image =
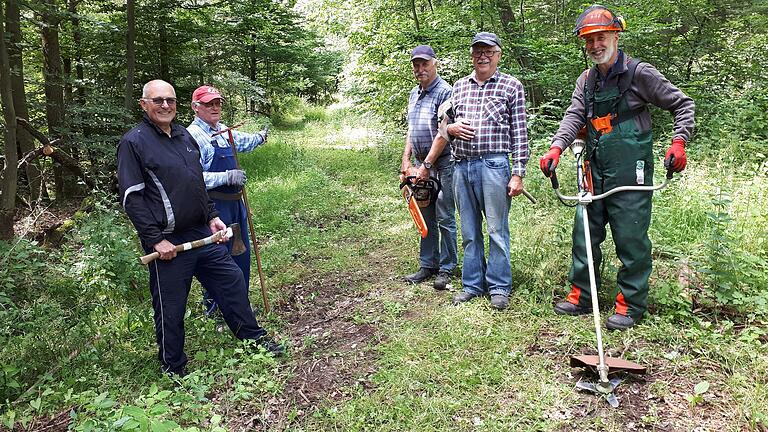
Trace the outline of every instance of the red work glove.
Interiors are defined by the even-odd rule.
[[[685,141],[681,138],[677,137],[672,140],[672,144],[665,154],[664,165],[667,169],[671,168],[675,172],[680,172],[685,169],[687,160],[685,149]]]
[[[550,177],[551,173],[551,170],[553,170],[557,167],[560,156],[562,151],[557,147],[553,146],[545,155],[540,158],[540,168],[546,177]]]

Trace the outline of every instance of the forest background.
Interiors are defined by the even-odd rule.
[[[0,192],[0,412],[5,426],[34,425],[37,419],[81,406],[95,423],[107,421],[115,403],[157,395],[142,387],[153,379],[130,381],[131,370],[114,366],[134,349],[146,350],[151,332],[143,270],[136,265],[137,241],[115,198],[115,149],[120,136],[141,118],[137,101],[144,82],[158,77],[174,84],[179,99],[178,122],[190,122],[189,95],[199,84],[215,84],[226,96],[225,122],[248,119],[247,126],[274,125],[278,144],[259,161],[277,166],[254,169],[254,178],[265,180],[277,169],[304,169],[291,164],[317,151],[332,153],[340,148],[302,148],[291,140],[305,127],[325,128],[342,121],[320,108],[341,100],[347,104],[342,114],[378,133],[366,135],[362,154],[340,157],[351,162],[368,155],[380,164],[370,170],[393,177],[399,163],[408,91],[414,84],[408,59],[412,47],[429,43],[438,54],[440,75],[451,83],[472,71],[467,45],[475,31],[496,31],[505,46],[499,68],[519,78],[525,86],[532,153],[528,185],[541,196],[549,194],[534,162],[546,149],[569,102],[576,76],[589,64],[572,32],[574,20],[587,4],[573,1],[445,0],[300,1],[138,0],[2,0],[0,7],[0,92],[3,110]],[[629,23],[620,43],[627,53],[651,63],[696,101],[696,133],[688,146],[690,174],[659,216],[655,259],[670,262],[651,305],[673,323],[716,323],[765,351],[768,308],[768,215],[766,207],[768,117],[768,4],[762,1],[690,0],[649,0],[610,3]],[[286,251],[278,251],[279,239],[323,216],[323,209],[277,194],[252,197],[266,219],[257,224],[258,235],[266,241],[265,259],[272,267],[272,296],[287,297],[282,287],[295,283],[302,275],[285,276]],[[532,288],[548,292],[553,268],[564,274],[567,248],[548,254],[527,257],[559,264],[541,267],[528,281]],[[672,138],[669,113],[653,110],[654,134],[659,158]],[[104,357],[108,345],[139,332],[124,354]],[[743,422],[754,427],[767,424],[752,412],[746,407]],[[195,424],[162,411],[148,418]],[[100,389],[92,380],[112,376],[113,384]],[[299,205],[268,218],[273,207]],[[214,408],[198,408],[211,425]],[[112,390],[131,381],[129,396]],[[352,129],[341,127],[340,142],[345,143]],[[291,230],[275,221],[289,215]],[[295,255],[307,243],[296,238]],[[568,226],[566,213],[555,219]],[[568,243],[564,230],[557,241]],[[273,317],[277,329],[286,324]],[[87,420],[72,418],[81,427]],[[266,370],[276,367],[266,359]]]

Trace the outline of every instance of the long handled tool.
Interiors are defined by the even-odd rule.
[[[255,232],[247,194],[244,186],[242,197],[245,205],[249,231],[253,249],[255,253],[262,297],[265,313],[270,313],[270,306],[266,291],[260,253],[259,244],[255,236]],[[220,134],[227,133],[229,143],[232,149],[237,169],[241,169],[235,142],[234,143],[233,129],[240,127],[244,123],[239,123],[234,126],[221,130],[213,134],[212,136],[216,136]]]
[[[577,162],[578,196],[566,196],[561,194],[559,190],[559,183],[554,169],[550,166],[550,177],[553,189],[561,201],[577,201],[577,209],[581,214],[585,239],[592,306],[596,337],[598,356],[573,356],[570,361],[571,367],[586,367],[596,370],[599,376],[597,384],[581,381],[576,384],[577,389],[592,392],[603,396],[612,407],[618,407],[619,403],[612,391],[623,381],[619,378],[608,379],[608,374],[623,371],[638,374],[644,374],[647,369],[639,365],[625,360],[607,357],[604,353],[596,282],[587,209],[588,203],[603,199],[613,194],[625,191],[655,191],[666,187],[672,178],[672,169],[668,168],[665,181],[661,185],[649,186],[621,186],[601,194],[593,195],[589,166],[583,155],[585,144],[583,139],[576,139],[571,146]]]
[[[181,252],[211,244],[220,241],[225,235],[230,238],[234,237],[236,235],[240,236],[240,228],[236,223],[231,225],[225,230],[220,231],[208,237],[174,246],[177,252]],[[160,257],[159,252],[153,252],[140,258],[141,264],[146,265]]]

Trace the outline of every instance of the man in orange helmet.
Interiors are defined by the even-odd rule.
[[[664,164],[679,173],[686,167],[685,145],[690,139],[694,126],[694,102],[651,65],[630,57],[618,48],[619,33],[625,30],[625,21],[604,6],[595,5],[586,9],[576,21],[575,34],[585,42],[585,51],[595,66],[583,72],[577,80],[571,103],[552,142],[550,150],[540,159],[540,168],[547,177],[556,166],[562,150],[572,143],[580,129],[587,126],[587,145],[585,151],[593,181],[593,194],[599,194],[620,186],[631,185],[652,185],[654,160],[649,103],[668,111],[674,116],[672,144],[665,155]],[[606,328],[623,330],[634,326],[647,310],[648,282],[651,271],[651,244],[647,233],[651,218],[651,192],[620,192],[589,204],[588,213],[595,273],[599,289],[602,256],[600,246],[606,236],[606,225],[610,224],[617,255],[623,264],[617,275],[618,293],[615,303],[615,312],[606,322]],[[581,213],[577,211],[573,231],[572,265],[568,277],[572,289],[565,301],[555,304],[555,313],[570,315],[586,314],[591,311],[587,256]]]

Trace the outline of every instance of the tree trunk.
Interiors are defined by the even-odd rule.
[[[5,129],[4,133],[5,143],[4,149],[5,163],[1,173],[0,190],[1,194],[0,199],[0,239],[7,240],[13,237],[13,227],[17,181],[17,166],[18,160],[16,144],[16,119],[11,86],[9,57],[5,37],[5,21],[4,4],[0,1],[0,97],[3,107],[3,115],[5,122]]]
[[[126,43],[126,78],[124,92],[124,108],[126,112],[126,120],[130,120],[133,107],[135,103],[133,96],[133,86],[135,71],[135,19],[135,4],[134,0],[127,0],[126,6],[127,20]]]
[[[75,66],[75,75],[76,79],[75,88],[77,102],[81,105],[85,105],[86,102],[85,95],[84,74],[82,56],[82,34],[77,13],[77,7],[79,3],[79,0],[70,0],[68,7],[68,10],[70,14],[73,31],[72,35],[74,48]]]
[[[415,1],[416,0],[411,0],[411,5],[412,13],[415,24],[416,32],[420,34],[420,27],[416,8]]]
[[[21,45],[22,39],[20,24],[20,13],[17,0],[6,0],[7,7],[5,17],[5,24],[9,37],[7,48],[9,59],[11,85],[14,109],[16,117],[29,119],[24,84],[24,71]],[[30,201],[35,202],[40,198],[42,190],[42,177],[38,162],[36,161],[27,165],[24,173],[28,184]],[[16,136],[20,155],[33,150],[33,138],[25,129],[17,129]]]
[[[168,82],[170,81],[168,60],[168,40],[166,28],[166,24],[168,21],[167,16],[162,19],[158,20],[159,32],[158,30],[159,38],[159,53],[160,79]]]
[[[49,134],[55,138],[63,138],[64,108],[64,89],[62,77],[62,63],[58,29],[60,20],[57,16],[55,0],[45,0],[45,8],[42,14],[41,36],[44,62],[43,68],[44,84],[44,91],[46,98],[46,116]],[[74,195],[74,189],[76,185],[74,178],[66,173],[61,166],[54,166],[55,193],[57,199]],[[63,146],[64,150],[71,154],[70,149]]]
[[[499,14],[502,30],[504,31],[509,49],[509,54],[512,55],[518,65],[523,76],[518,78],[523,82],[527,89],[526,93],[531,106],[536,107],[543,101],[543,93],[541,87],[532,80],[528,80],[526,76],[528,72],[533,70],[527,49],[524,43],[524,28],[522,19],[523,1],[521,1],[520,6],[521,13],[519,23],[509,1],[510,0],[496,0],[496,6]]]
[[[256,47],[252,43],[249,47],[248,57],[249,55],[249,78],[251,83],[255,84],[257,71],[256,70],[257,66]],[[248,96],[248,114],[253,115],[256,113],[255,98],[251,96]]]

